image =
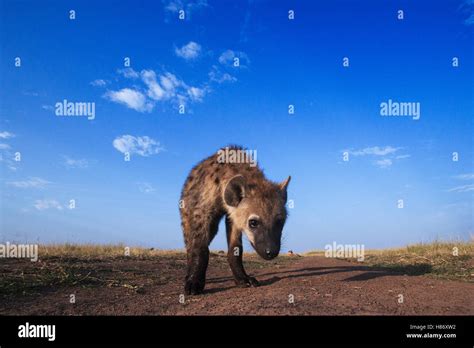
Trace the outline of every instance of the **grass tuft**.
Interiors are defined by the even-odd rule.
[[[460,281],[474,282],[474,242],[446,242],[437,241],[430,243],[421,243],[413,244],[400,248],[369,250],[365,250],[365,259],[363,264],[379,268],[389,269],[395,272],[399,272],[414,275],[424,274],[441,279],[462,280]],[[324,251],[312,251],[304,255],[319,255],[324,256]],[[358,262],[353,259],[345,259],[352,262]]]

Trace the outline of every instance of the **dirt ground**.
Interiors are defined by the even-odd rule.
[[[182,298],[185,263],[185,254],[172,257],[89,259],[59,259],[52,258],[34,263],[23,260],[2,260],[0,266],[0,315],[7,315],[474,315],[474,283],[437,279],[424,275],[410,275],[381,268],[370,267],[360,263],[314,256],[284,256],[270,262],[261,261],[255,256],[247,257],[245,265],[248,273],[255,276],[262,285],[256,288],[236,288],[224,254],[212,254],[209,266],[205,294]],[[75,303],[70,303],[71,295],[75,295]]]

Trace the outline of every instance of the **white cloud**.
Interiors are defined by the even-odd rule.
[[[446,191],[450,192],[467,192],[474,191],[474,184],[470,183],[472,184],[468,184],[460,186],[455,187]],[[474,180],[474,173],[466,173],[468,174],[463,174],[454,176],[453,178],[460,180]]]
[[[41,211],[44,210],[51,209],[62,210],[64,209],[62,205],[57,201],[55,200],[44,199],[42,200],[36,200],[34,206],[36,209]]]
[[[462,180],[474,180],[474,173],[471,173],[467,174],[463,174],[455,176],[454,177],[454,178]]]
[[[0,163],[4,164],[9,170],[15,171],[17,170],[16,163],[13,159],[13,155],[11,151],[10,152],[11,147],[9,144],[5,143],[0,143]],[[1,132],[0,133],[0,139],[9,139],[14,137],[16,136],[12,133],[5,131]]]
[[[182,85],[186,85],[183,82],[176,78],[176,76],[170,73],[166,72],[166,73],[160,76],[160,82],[163,87],[166,91],[171,91],[169,92],[174,93],[174,90],[178,87]]]
[[[448,192],[467,192],[474,191],[474,184],[469,184],[467,185],[459,186],[448,190]]]
[[[210,81],[215,82],[221,84],[221,83],[230,82],[236,82],[237,80],[238,79],[228,73],[222,72],[218,67],[214,65],[209,73],[209,77]]]
[[[140,92],[136,90],[128,88],[124,88],[118,91],[108,91],[104,96],[112,101],[125,105],[129,108],[133,109],[140,112],[150,112],[153,108],[153,104],[148,102],[145,96]]]
[[[362,149],[359,150],[347,151],[351,154],[355,156],[363,156],[367,155],[384,156],[394,153],[401,149],[400,147],[396,148],[391,146],[387,146],[383,147],[373,146],[375,147],[369,147]]]
[[[188,20],[191,18],[191,14],[196,10],[204,8],[208,6],[207,0],[189,0],[185,1],[181,0],[163,0],[164,7],[165,11],[176,15],[179,11],[184,10],[185,12],[185,19]]]
[[[29,96],[33,96],[35,97],[39,96],[39,93],[35,91],[26,91],[22,93],[24,94],[23,95]]]
[[[118,73],[122,75],[126,78],[132,79],[136,79],[140,77],[140,74],[132,68],[123,68],[125,69],[120,69],[119,68]]]
[[[390,159],[384,158],[386,159],[383,159],[375,161],[375,164],[380,168],[384,169],[390,167],[392,164],[392,160]]]
[[[461,4],[458,9],[461,10],[462,13],[468,17],[463,21],[466,26],[470,26],[474,24],[474,1],[472,0],[464,0]]]
[[[4,157],[4,155],[0,153],[0,163],[3,163],[8,169],[12,171],[16,171],[17,169],[17,168],[12,160],[9,159]]]
[[[105,80],[101,79],[97,79],[95,80],[90,83],[92,86],[101,87],[105,86],[108,83]]]
[[[372,163],[380,168],[384,169],[392,166],[397,160],[406,159],[412,156],[408,154],[396,155],[394,154],[403,148],[402,147],[384,146],[382,147],[376,146],[353,150],[346,149],[341,152],[347,152],[353,156],[357,157],[368,156],[376,157],[383,156],[384,158],[378,160],[374,160]]]
[[[242,67],[248,65],[249,61],[247,54],[243,52],[230,50],[227,50],[221,54],[218,60],[222,65],[229,66],[234,66],[235,58],[239,58],[239,66]]]
[[[140,182],[138,183],[137,183],[139,191],[147,194],[152,193],[156,191],[154,187],[149,183],[145,182]]]
[[[89,164],[87,160],[85,159],[74,159],[67,156],[63,156],[64,160],[64,165],[68,168],[79,168],[83,169],[88,167]]]
[[[3,152],[5,153],[0,153],[0,163],[4,163],[5,165],[9,170],[15,171],[18,169],[15,167],[15,163],[9,157],[12,155],[7,151]],[[1,147],[0,150],[2,150]]]
[[[35,188],[42,189],[46,187],[50,182],[40,178],[36,177],[32,177],[28,179],[21,181],[17,181],[7,182],[7,185],[12,186],[18,188]]]
[[[151,70],[143,70],[141,73],[142,79],[147,87],[147,96],[155,101],[170,100],[174,101],[174,103],[182,104],[187,101],[188,97],[193,101],[202,101],[203,97],[205,96],[206,90],[198,87],[189,86],[183,81],[177,78],[174,74],[167,72],[157,76],[155,72]]]
[[[5,131],[2,132],[0,132],[0,139],[8,139],[16,136],[12,133]]]
[[[403,159],[411,157],[412,156],[407,154],[405,155],[398,155],[394,158],[397,159]]]
[[[42,105],[41,108],[45,110],[50,111],[54,110],[54,107],[51,105]]]
[[[202,101],[202,100],[205,95],[205,90],[200,88],[194,87],[189,87],[187,90],[188,94],[194,102],[195,101]]]
[[[158,83],[156,79],[156,74],[154,71],[150,70],[143,70],[141,73],[142,79],[148,88],[147,94],[151,99],[156,100],[161,100],[165,98],[165,91]]]
[[[139,112],[151,112],[154,108],[157,102],[168,102],[172,104],[176,107],[180,105],[185,105],[188,101],[195,102],[201,102],[209,90],[207,86],[203,88],[189,85],[175,75],[169,72],[165,72],[158,74],[152,70],[142,70],[139,74],[142,86],[136,85],[132,88],[125,88],[115,91],[109,90],[102,96],[114,102],[119,103]],[[125,74],[132,75],[137,72],[131,69]]]
[[[147,92],[147,96],[154,100],[158,101],[163,100],[168,100],[173,98],[177,96],[177,89],[181,87],[186,87],[185,83],[177,78],[174,74],[167,72],[163,74],[158,76],[160,81],[159,84],[157,80],[157,76],[155,72],[151,70],[143,70],[141,73],[142,79],[145,84],[148,88]]]
[[[191,41],[189,43],[185,45],[180,48],[175,48],[175,52],[177,56],[182,58],[186,60],[189,60],[196,59],[199,55],[201,51],[201,47],[198,43]]]
[[[159,142],[147,136],[140,136],[136,137],[131,135],[122,135],[113,140],[113,144],[114,148],[123,153],[137,154],[145,157],[162,152],[164,149]]]

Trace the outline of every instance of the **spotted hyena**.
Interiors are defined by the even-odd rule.
[[[250,157],[250,152],[238,146],[223,148],[213,155],[203,160],[192,169],[184,184],[180,204],[180,210],[187,255],[187,274],[185,280],[185,294],[201,294],[205,286],[205,280],[209,257],[209,245],[216,234],[220,220],[225,216],[228,250],[227,258],[237,286],[258,286],[257,280],[246,273],[242,263],[242,232],[246,234],[251,245],[262,258],[270,260],[279,255],[282,231],[287,217],[286,205],[287,197],[287,189],[291,176],[281,183],[275,183],[266,179],[262,171]]]

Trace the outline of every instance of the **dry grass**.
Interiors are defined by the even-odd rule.
[[[185,254],[180,250],[157,250],[149,248],[130,247],[128,257],[126,253],[126,246],[122,245],[64,244],[38,245],[38,262],[32,262],[28,259],[5,259],[0,262],[0,298],[4,297],[36,293],[44,290],[64,286],[73,286],[90,287],[105,286],[110,287],[120,286],[132,289],[139,290],[137,286],[129,282],[128,278],[137,275],[140,271],[132,268],[123,272],[119,269],[129,262],[158,263],[163,262],[173,267],[182,267],[180,263],[185,263]]]
[[[135,247],[128,247],[122,244],[114,245],[81,244],[67,244],[58,244],[40,245],[38,252],[40,259],[49,258],[69,258],[92,259],[100,259],[122,257],[127,256],[125,251],[128,251],[130,257],[144,258],[169,256],[173,257],[183,253],[183,250],[164,250],[151,248]]]
[[[85,244],[65,244],[53,244],[39,245],[38,255],[40,259],[62,258],[87,260],[88,259],[105,259],[126,257],[142,259],[168,257],[185,257],[185,249],[159,249],[139,247],[128,247],[129,256],[125,254],[126,246],[122,244],[113,245]],[[244,256],[249,259],[249,262],[258,262],[262,261],[255,252],[245,252]],[[226,256],[228,251],[218,250],[210,251],[211,256]],[[290,257],[282,253],[279,258],[285,260]]]
[[[474,282],[474,242],[444,242],[436,241],[431,243],[419,243],[400,248],[369,250],[365,250],[365,259],[363,263],[367,265],[392,270],[395,272],[408,273],[413,272],[419,274],[426,274],[437,278],[458,280]],[[324,256],[324,251],[313,251],[305,255],[319,255]],[[358,262],[353,259],[346,259],[349,261]]]
[[[119,286],[128,287],[132,286],[126,281],[118,281],[114,275],[118,271],[114,270],[114,265],[118,265],[128,259],[141,260],[148,260],[156,257],[177,259],[178,251],[159,251],[142,248],[130,248],[130,257],[125,256],[125,245],[88,245],[56,244],[54,245],[40,245],[38,249],[38,262],[32,262],[28,259],[5,259],[0,265],[0,298],[18,295],[23,295],[35,293],[48,289],[64,286],[80,286],[85,287],[108,286]]]
[[[38,254],[38,262],[32,262],[28,259],[0,259],[0,299],[11,298],[19,295],[36,294],[46,290],[61,287],[124,287],[139,292],[142,287],[142,283],[167,281],[168,276],[185,270],[186,264],[186,255],[184,250],[158,250],[150,248],[130,247],[128,257],[126,253],[126,245],[62,244],[51,244],[49,245],[39,245]],[[254,253],[245,254],[244,264],[249,270],[261,268],[270,265],[277,268],[294,259],[284,256],[269,262],[261,259]],[[210,256],[215,267],[229,269],[227,261],[227,253],[223,251],[213,251]]]

